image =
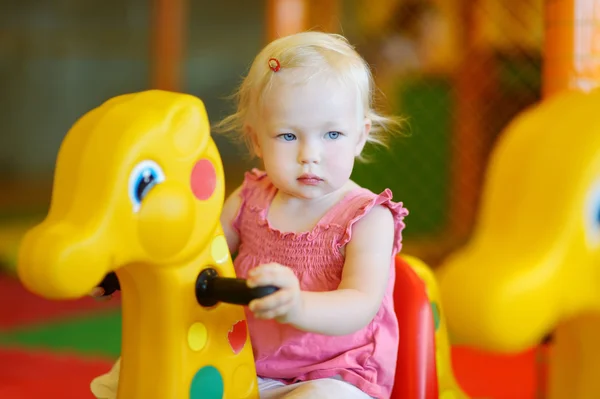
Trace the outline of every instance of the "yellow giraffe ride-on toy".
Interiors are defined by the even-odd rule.
[[[119,286],[122,290],[122,354],[117,397],[125,399],[258,399],[257,378],[243,307],[252,299],[273,293],[277,287],[247,288],[244,280],[237,280],[219,218],[224,200],[224,178],[220,156],[210,134],[208,120],[203,103],[193,96],[153,90],[113,98],[83,116],[66,135],[58,156],[50,211],[45,220],[27,233],[21,243],[17,271],[22,282],[31,291],[46,298],[71,299],[83,297],[100,284],[111,290]],[[449,344],[435,280],[426,265],[412,257],[399,256],[396,260],[397,271],[395,299],[402,336],[393,399],[467,398],[453,379]]]
[[[441,292],[450,329],[458,342],[494,352],[515,353],[539,345],[549,333],[553,335],[549,360],[549,380],[547,390],[549,399],[585,399],[600,398],[598,375],[600,363],[600,147],[600,88],[589,92],[567,91],[558,93],[525,111],[514,120],[502,135],[490,161],[478,219],[471,240],[447,259],[438,274]]]
[[[122,289],[122,356],[118,397],[127,399],[206,398],[258,398],[254,361],[243,308],[234,304],[247,303],[251,298],[269,293],[246,289],[243,281],[236,280],[232,262],[219,220],[224,198],[224,180],[220,155],[209,133],[209,124],[203,103],[193,96],[157,91],[148,91],[114,98],[83,116],[68,133],[58,155],[51,207],[47,218],[24,236],[18,260],[18,275],[28,289],[44,297],[59,299],[78,298],[86,295],[111,272],[116,272]]]

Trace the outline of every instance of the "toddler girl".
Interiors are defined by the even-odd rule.
[[[305,32],[274,40],[258,54],[237,93],[237,112],[217,124],[216,130],[235,133],[246,142],[251,153],[261,159],[264,171],[256,169],[246,173],[243,184],[226,199],[221,219],[230,251],[237,254],[234,263],[237,276],[248,279],[248,286],[273,285],[281,288],[275,294],[250,302],[246,315],[255,357],[261,398],[367,398],[388,399],[392,390],[398,346],[398,327],[393,305],[394,258],[400,250],[406,210],[401,203],[393,202],[390,190],[375,194],[350,180],[355,159],[359,158],[367,142],[382,143],[385,136],[398,130],[397,119],[380,116],[373,108],[374,85],[368,65],[342,36],[317,32]],[[101,390],[116,393],[118,364],[110,372],[92,382],[92,389],[98,398],[112,397]]]

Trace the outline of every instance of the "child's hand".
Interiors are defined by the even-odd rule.
[[[254,313],[255,317],[262,319],[274,319],[283,323],[289,323],[298,317],[302,307],[300,285],[298,279],[290,268],[276,263],[270,263],[256,267],[249,272],[247,280],[247,285],[251,288],[270,285],[278,287],[278,291],[272,294],[262,298],[253,300],[249,305],[249,309]]]

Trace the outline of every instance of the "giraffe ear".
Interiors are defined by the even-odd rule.
[[[210,137],[210,127],[207,114],[203,103],[201,100],[191,96],[186,96],[186,100],[175,110],[170,120],[170,126],[167,127],[169,134],[172,134],[172,143],[176,151],[183,156],[190,156],[198,153],[198,151],[203,150],[206,146]]]

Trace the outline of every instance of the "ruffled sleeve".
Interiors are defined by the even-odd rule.
[[[253,168],[253,169],[245,173],[244,178],[240,192],[241,203],[238,212],[233,221],[232,225],[237,232],[240,233],[240,228],[241,218],[245,209],[249,206],[256,206],[258,201],[262,199],[265,187],[269,185],[266,172]]]
[[[408,210],[404,207],[402,202],[392,202],[393,195],[391,189],[387,189],[377,196],[369,191],[369,195],[360,196],[354,199],[354,209],[351,210],[350,218],[346,225],[344,232],[338,244],[340,248],[346,245],[352,239],[352,231],[354,224],[363,218],[374,207],[380,205],[387,207],[393,215],[395,236],[393,250],[393,256],[400,252],[402,247],[402,233],[405,227],[404,218],[409,214]]]

